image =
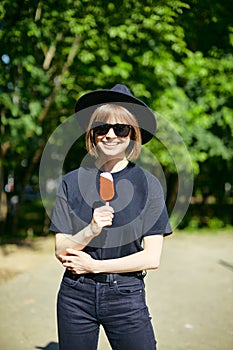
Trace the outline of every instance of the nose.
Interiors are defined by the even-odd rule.
[[[115,133],[113,128],[110,128],[108,132],[105,136],[105,137],[110,138],[112,138],[117,137]]]

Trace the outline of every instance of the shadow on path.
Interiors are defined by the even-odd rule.
[[[50,342],[50,343],[45,346],[46,347],[36,346],[35,349],[48,350],[59,350],[58,345],[58,343],[52,342]]]

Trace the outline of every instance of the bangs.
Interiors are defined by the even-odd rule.
[[[134,127],[138,127],[138,123],[134,117],[128,110],[121,106],[113,104],[105,104],[98,108],[94,113],[90,121],[90,127],[93,123],[94,122],[113,123],[115,122],[121,124],[126,124],[131,125]]]

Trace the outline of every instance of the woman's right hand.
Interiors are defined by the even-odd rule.
[[[94,209],[93,215],[91,223],[91,228],[94,235],[96,235],[100,234],[100,233],[105,226],[111,226],[114,215],[114,209],[110,206],[104,205],[106,206],[104,206]]]

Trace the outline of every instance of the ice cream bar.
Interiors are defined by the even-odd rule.
[[[106,204],[108,204],[108,201],[112,200],[114,196],[114,183],[112,175],[110,172],[104,172],[100,174],[100,195],[101,199],[107,202]]]

